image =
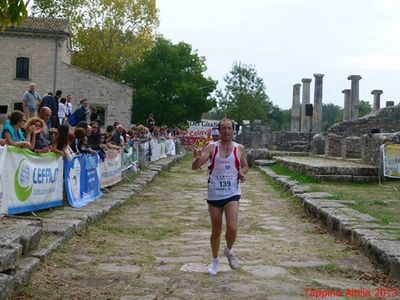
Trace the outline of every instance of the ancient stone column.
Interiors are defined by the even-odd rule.
[[[359,75],[350,75],[349,77],[348,75],[348,80],[351,80],[351,91],[350,95],[351,103],[351,120],[354,120],[358,118],[359,108],[359,80],[363,78]]]
[[[380,108],[380,95],[384,92],[381,90],[374,90],[370,93],[373,95],[374,95],[372,111],[376,113]]]
[[[346,89],[341,92],[344,93],[344,104],[343,117],[343,121],[350,121],[351,119],[351,102],[350,95],[351,91],[350,89]]]
[[[303,78],[302,81],[303,85],[302,96],[302,103],[301,108],[302,106],[301,119],[301,132],[309,132],[310,126],[310,117],[305,116],[305,104],[309,104],[310,102],[310,84],[312,80],[313,79],[307,78]]]
[[[394,106],[394,101],[386,101],[386,107],[390,107]]]
[[[300,94],[300,90],[301,84],[296,84],[294,85],[293,86],[293,96],[292,100],[291,121],[291,132],[300,132],[301,111]]]
[[[318,133],[322,132],[322,111],[323,103],[322,105],[323,87],[323,78],[324,74],[314,74],[315,79],[314,90],[314,100],[313,113],[312,120],[313,118],[312,128],[314,133]]]

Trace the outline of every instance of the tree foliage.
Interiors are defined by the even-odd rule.
[[[343,110],[340,106],[330,103],[327,104],[323,103],[322,112],[322,130],[326,130],[334,124],[343,120]]]
[[[221,90],[217,92],[218,103],[220,108],[225,114],[225,115],[241,124],[243,120],[249,120],[252,122],[256,119],[262,120],[265,125],[268,119],[268,113],[272,106],[272,104],[265,92],[265,86],[262,78],[258,76],[254,66],[244,64],[240,63],[234,63],[232,70],[224,77],[225,87],[223,91]]]
[[[372,108],[371,104],[367,101],[360,100],[359,105],[359,117],[362,117],[366,115],[371,112]]]
[[[27,17],[27,11],[26,7],[29,1],[19,0],[0,0],[0,30],[4,30],[6,27],[17,26],[21,25],[22,21]]]
[[[33,9],[34,14],[41,16],[67,18],[70,23],[71,30],[73,34],[73,44],[76,51],[72,59],[72,63],[78,66],[109,78],[119,81],[121,72],[125,67],[138,61],[143,53],[151,47],[158,24],[158,11],[156,7],[156,0],[55,0],[36,0]]]
[[[134,87],[136,91],[133,102],[133,123],[144,123],[149,113],[153,113],[157,123],[171,126],[186,123],[187,120],[199,120],[202,114],[212,109],[215,105],[215,100],[211,99],[210,95],[215,90],[217,82],[209,78],[205,78],[203,74],[206,70],[205,59],[194,52],[189,44],[182,42],[175,44],[161,37],[157,37],[154,46],[144,54],[142,60],[128,67],[124,73],[123,78],[126,82]]]

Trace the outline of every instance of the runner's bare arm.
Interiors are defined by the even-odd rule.
[[[241,182],[244,182],[246,179],[246,175],[249,169],[249,167],[247,161],[246,154],[242,145],[239,146],[240,158],[240,163],[239,178]]]
[[[192,169],[195,170],[199,169],[211,156],[212,151],[213,153],[214,145],[212,144],[208,144],[203,150],[195,147],[193,149],[193,154],[195,158],[193,162],[192,163]]]

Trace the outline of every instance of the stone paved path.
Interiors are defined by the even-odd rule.
[[[305,296],[304,287],[320,291],[363,288],[374,293],[374,285],[360,281],[360,276],[366,272],[373,272],[373,268],[365,257],[344,242],[336,240],[304,216],[294,200],[274,189],[264,176],[256,170],[251,170],[247,181],[242,187],[244,196],[241,202],[238,238],[235,250],[242,266],[236,271],[230,270],[224,257],[220,254],[221,271],[215,278],[205,273],[210,259],[209,235],[210,225],[205,197],[206,169],[196,172],[190,170],[191,159],[187,158],[159,177],[140,194],[96,224],[77,235],[50,258],[32,278],[28,286],[19,288],[12,299],[119,299],[123,300],[148,299],[313,299]],[[345,297],[328,297],[327,299],[345,299]],[[356,299],[368,299],[365,295]]]

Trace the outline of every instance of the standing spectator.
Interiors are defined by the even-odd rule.
[[[28,118],[32,117],[37,116],[38,104],[39,106],[42,100],[41,96],[36,92],[36,88],[35,83],[30,83],[29,86],[28,90],[24,93],[22,101],[23,107],[23,112],[25,113],[25,117]]]
[[[124,142],[124,139],[122,135],[124,130],[124,127],[120,124],[118,125],[117,125],[113,134],[111,138],[111,143],[112,143],[118,146],[122,146]]]
[[[87,115],[89,112],[89,101],[86,99],[84,99],[80,101],[80,106],[74,113],[76,116],[76,123],[78,123],[82,121],[86,121]]]
[[[64,123],[64,121],[67,115],[67,108],[65,104],[66,104],[66,98],[61,98],[59,105],[58,112],[59,125],[63,125]]]
[[[68,117],[68,120],[71,115],[73,111],[72,106],[72,99],[71,95],[67,95],[66,101],[66,105],[65,103],[67,110],[67,119]]]
[[[98,118],[97,111],[96,107],[92,106],[90,110],[91,111],[90,116],[90,122],[93,122],[97,120]]]
[[[155,126],[155,121],[153,117],[153,114],[151,113],[149,113],[146,123],[147,123],[147,127],[152,134],[153,132],[153,130]]]

